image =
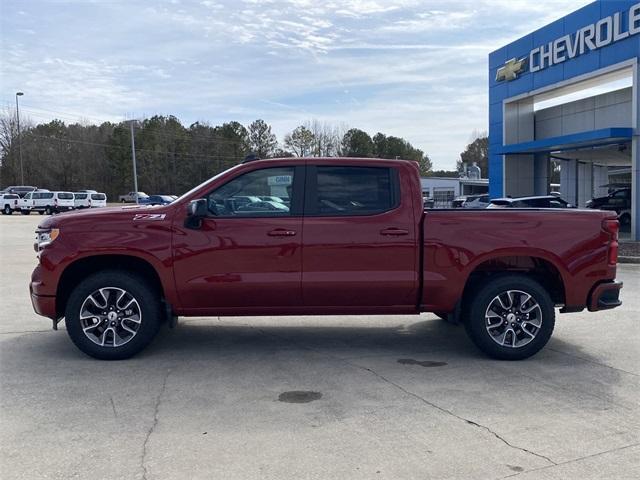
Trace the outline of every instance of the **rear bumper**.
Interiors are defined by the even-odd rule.
[[[623,286],[622,282],[612,281],[610,282],[598,284],[592,291],[589,297],[588,310],[593,312],[594,311],[605,310],[615,308],[623,304],[619,298],[620,291]]]

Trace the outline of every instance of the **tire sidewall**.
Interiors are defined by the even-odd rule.
[[[94,274],[81,281],[71,294],[67,303],[65,314],[65,323],[68,334],[76,346],[87,355],[104,360],[117,360],[129,358],[144,349],[153,339],[159,329],[161,318],[161,311],[159,297],[147,284],[143,278],[125,272],[115,271],[107,271]],[[142,321],[138,331],[134,338],[120,347],[103,347],[94,343],[84,334],[79,317],[81,307],[85,299],[93,292],[104,287],[115,287],[124,289],[134,296],[140,305]]]
[[[536,281],[523,275],[505,275],[495,277],[477,290],[473,296],[465,320],[465,327],[472,341],[485,353],[493,358],[505,360],[522,360],[535,354],[545,346],[552,334],[555,324],[555,313],[554,304],[546,290]],[[535,338],[527,345],[517,348],[504,347],[497,344],[491,337],[486,328],[485,321],[485,313],[490,303],[498,294],[508,290],[520,290],[532,296],[541,308],[542,318],[542,325]]]

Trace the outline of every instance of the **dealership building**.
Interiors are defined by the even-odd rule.
[[[640,109],[639,83],[640,31],[640,2],[605,0],[592,3],[491,53],[489,59],[489,188],[491,197],[541,195],[549,194],[553,168],[560,169],[560,192],[567,201],[581,207],[590,199],[619,189],[632,191],[623,212],[630,223],[630,236],[640,241],[640,197],[637,192],[640,179]]]

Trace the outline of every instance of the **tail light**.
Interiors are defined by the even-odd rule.
[[[605,219],[602,224],[603,230],[608,233],[610,237],[608,255],[608,264],[614,266],[617,264],[618,250],[619,242],[618,244],[619,221],[616,219]]]

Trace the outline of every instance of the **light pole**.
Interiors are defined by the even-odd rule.
[[[18,97],[24,95],[23,92],[16,92],[16,114],[17,118],[18,138],[18,143],[19,155],[20,165],[21,181],[21,185],[24,185],[24,175],[22,155],[21,144],[21,136],[20,125],[19,110]]]
[[[134,120],[131,120],[130,123],[131,145],[132,151],[133,175],[134,179],[135,200],[137,205],[139,202],[138,194],[137,171],[136,159],[135,148]]]

